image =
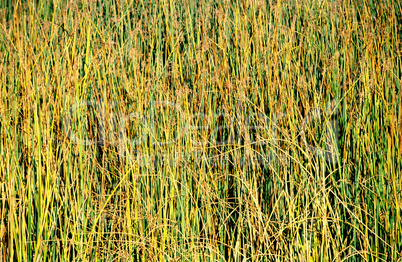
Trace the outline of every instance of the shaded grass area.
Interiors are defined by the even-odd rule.
[[[0,152],[3,158],[0,162],[0,261],[244,261],[398,261],[402,259],[401,200],[402,119],[401,100],[401,6],[398,1],[198,1],[110,1],[58,1],[46,3],[35,1],[1,1],[0,6]]]

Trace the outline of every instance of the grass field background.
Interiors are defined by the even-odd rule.
[[[285,1],[155,1],[151,0],[137,1],[29,1],[0,0],[0,217],[0,261],[320,261],[402,261],[402,141],[401,76],[402,7],[398,1],[385,0]]]

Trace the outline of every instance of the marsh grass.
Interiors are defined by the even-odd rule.
[[[401,67],[402,8],[398,1],[385,0],[375,1],[204,1],[8,1],[0,1],[0,152],[3,157],[0,163],[0,261],[244,261],[398,261],[402,260],[401,177],[402,152]],[[331,161],[306,144],[335,153]],[[95,142],[84,146],[71,140],[70,134]],[[86,106],[71,112],[73,105],[95,100],[97,107]],[[331,123],[337,126],[338,133],[327,132]]]

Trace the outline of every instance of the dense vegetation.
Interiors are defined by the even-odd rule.
[[[402,150],[401,69],[402,10],[400,2],[391,0],[277,1],[180,0],[106,1],[34,1],[0,0],[0,194],[0,261],[323,261],[402,261]]]

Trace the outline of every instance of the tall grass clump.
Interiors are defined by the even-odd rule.
[[[402,148],[401,69],[402,5],[395,0],[273,1],[184,0],[102,1],[60,0],[56,1],[8,0],[0,2],[0,191],[0,261],[309,261],[402,261]]]

